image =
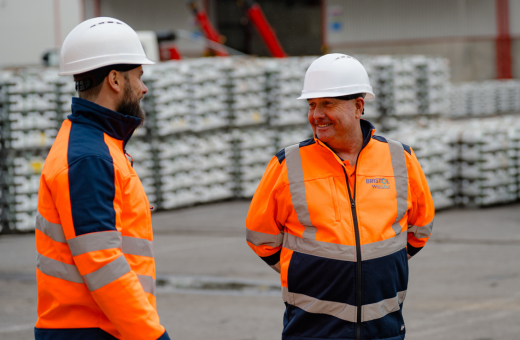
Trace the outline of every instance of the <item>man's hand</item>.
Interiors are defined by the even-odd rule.
[[[280,262],[278,262],[278,263],[270,267],[273,268],[276,272],[280,273],[281,271]]]

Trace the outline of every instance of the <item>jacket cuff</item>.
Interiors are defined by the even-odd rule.
[[[409,243],[407,243],[407,253],[411,256],[413,256],[419,252],[423,247],[421,247],[417,248],[413,246]]]
[[[170,340],[170,338],[167,332],[166,333],[166,329],[164,333],[164,334],[156,340]]]
[[[261,259],[267,263],[270,266],[276,265],[280,260],[281,252],[281,247],[275,254],[265,257],[261,257]]]

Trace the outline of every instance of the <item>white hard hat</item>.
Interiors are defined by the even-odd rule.
[[[305,77],[302,93],[298,99],[323,98],[326,97],[339,97],[362,93],[366,94],[365,99],[371,99],[375,98],[366,70],[358,60],[350,56],[343,54],[334,53],[322,56],[314,61],[307,70]]]
[[[60,70],[59,75],[75,75],[94,70],[108,65],[125,64],[141,65],[154,63],[147,58],[137,34],[132,28],[120,20],[108,17],[97,17],[85,21],[76,26],[68,35],[64,41],[60,55]]]

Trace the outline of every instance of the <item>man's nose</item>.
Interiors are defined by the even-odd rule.
[[[326,116],[324,111],[322,107],[318,105],[317,105],[314,110],[313,114],[313,118],[316,120],[325,118]]]

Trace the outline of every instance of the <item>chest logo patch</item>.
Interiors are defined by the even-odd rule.
[[[372,179],[366,179],[366,184],[368,184],[372,185],[372,188],[375,189],[390,189],[390,187],[388,179],[384,178],[374,178]]]

